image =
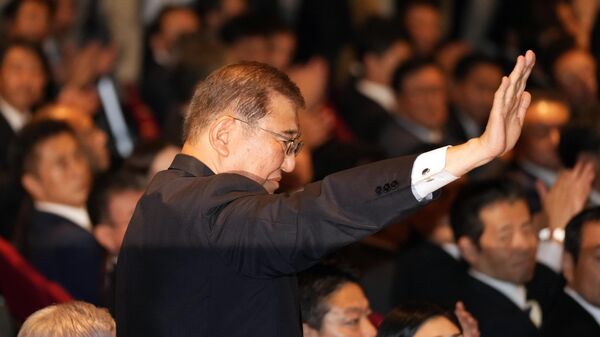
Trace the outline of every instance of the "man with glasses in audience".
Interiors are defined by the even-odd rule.
[[[421,155],[379,162],[336,173],[291,194],[275,194],[283,172],[292,172],[301,144],[297,113],[305,105],[299,90],[282,72],[254,61],[225,66],[212,74],[197,87],[185,120],[185,144],[168,171],[158,172],[139,202],[124,239],[117,266],[116,316],[119,336],[301,336],[300,311],[295,274],[311,266],[328,253],[380,229],[432,197],[432,193],[449,182],[511,149],[518,138],[530,95],[523,90],[534,61],[534,53],[528,52],[525,57],[519,57],[514,72],[500,85],[486,132],[462,145],[441,148]]]

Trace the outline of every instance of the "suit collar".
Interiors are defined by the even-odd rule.
[[[524,285],[518,285],[508,282],[500,280],[493,278],[474,269],[469,269],[469,275],[476,279],[494,289],[502,294],[513,303],[522,310],[525,310],[527,307],[527,300],[526,289]]]
[[[193,176],[209,176],[215,174],[210,168],[200,161],[194,157],[184,154],[180,153],[177,154],[169,168],[170,169],[174,169],[181,170],[190,174]]]
[[[576,302],[586,311],[591,315],[600,327],[600,308],[597,307],[588,302],[575,291],[571,288],[565,287],[564,292],[569,296]]]

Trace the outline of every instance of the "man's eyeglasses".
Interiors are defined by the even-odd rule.
[[[302,140],[300,139],[301,135],[299,134],[291,139],[284,135],[270,130],[265,129],[241,119],[232,116],[228,116],[235,120],[243,123],[251,127],[257,128],[262,131],[266,132],[275,137],[284,144],[284,151],[286,156],[292,155],[297,156],[301,150],[304,144]]]

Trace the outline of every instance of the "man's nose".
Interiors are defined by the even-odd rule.
[[[293,171],[295,167],[295,165],[296,159],[294,154],[290,154],[292,155],[285,155],[285,157],[281,167],[282,171],[289,173]]]

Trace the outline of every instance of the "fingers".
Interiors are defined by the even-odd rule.
[[[524,90],[528,79],[535,63],[535,54],[529,50],[525,53],[525,57],[521,55],[517,57],[517,61],[515,67],[509,76],[510,82],[510,86],[508,90],[508,93],[505,98],[505,101],[508,106],[515,96],[519,97]]]
[[[520,102],[519,100],[519,106],[517,112],[517,117],[520,122],[521,126],[522,125],[524,120],[525,114],[531,102],[531,95],[529,92],[525,91],[521,94]]]
[[[509,81],[507,77],[503,75],[500,85],[495,93],[494,98],[493,107],[503,107],[505,102],[504,97],[506,96],[506,92],[508,88]]]

